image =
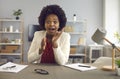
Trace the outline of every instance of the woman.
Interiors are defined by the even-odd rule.
[[[39,23],[41,28],[42,26],[44,30],[43,31],[39,31],[35,32],[34,37],[29,50],[28,53],[28,62],[33,62],[37,60],[41,60],[39,61],[37,62],[44,63],[56,63],[60,65],[63,65],[67,63],[68,61],[70,49],[70,35],[67,33],[63,32],[63,30],[66,24],[67,18],[66,20],[66,16],[63,10],[60,6],[56,5],[49,5],[45,7],[44,7],[41,12],[39,18]]]

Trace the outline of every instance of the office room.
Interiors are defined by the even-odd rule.
[[[120,1],[118,0],[0,0],[0,59],[1,67],[3,63],[11,62],[14,64],[16,63],[20,65],[21,64],[27,64],[25,68],[27,70],[23,70],[20,72],[18,72],[18,76],[23,74],[24,73],[26,74],[32,72],[31,79],[36,75],[36,79],[40,77],[46,79],[58,79],[63,78],[75,79],[72,75],[72,74],[77,76],[76,79],[80,78],[80,76],[84,79],[90,78],[95,79],[100,75],[98,74],[102,75],[103,79],[107,78],[111,79],[115,78],[118,79],[117,72],[116,58],[120,57],[119,43],[120,39],[120,30],[119,32],[120,26],[119,20],[120,16]],[[69,42],[70,42],[69,56],[67,56],[67,62],[65,61],[67,63],[62,63],[59,61],[57,61],[60,66],[60,68],[58,64],[54,66],[50,64],[44,65],[40,65],[40,69],[42,69],[48,72],[48,76],[44,76],[40,74],[39,75],[34,73],[34,69],[39,69],[39,66],[29,66],[28,64],[30,64],[28,58],[29,60],[28,54],[34,35],[35,31],[39,31],[40,30],[39,25],[39,20],[40,14],[43,8],[44,7],[48,5],[55,5],[55,4],[60,6],[64,11],[67,19],[66,24],[63,31],[68,34],[69,34],[70,38]],[[77,64],[88,66],[90,65],[91,68],[86,68],[91,71],[88,71],[80,72],[73,69],[70,69],[66,67],[61,66],[66,64],[71,65],[79,65]],[[13,74],[11,74],[7,77],[2,76],[7,72],[0,72],[0,79],[8,78],[11,79],[15,77],[15,78],[22,79],[22,77],[17,77]],[[34,64],[38,63],[39,62],[40,64],[40,61],[35,61]],[[61,69],[65,71],[65,73],[62,73]],[[16,14],[14,13],[19,12],[20,14]],[[93,73],[97,75],[94,77]],[[82,75],[86,75],[87,77],[82,76]],[[23,77],[24,78],[30,78],[28,77]],[[58,74],[62,74],[61,76]],[[55,59],[59,59],[59,56],[58,58]],[[30,70],[28,69],[33,68]],[[67,45],[62,45],[65,46]],[[62,62],[62,57],[61,60]],[[68,73],[71,72],[73,73]]]

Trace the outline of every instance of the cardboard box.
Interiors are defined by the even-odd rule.
[[[70,54],[75,54],[76,52],[76,47],[71,47],[70,50]]]
[[[15,52],[18,48],[20,46],[16,45],[3,45],[5,46],[1,46],[0,52],[3,53],[11,53]]]

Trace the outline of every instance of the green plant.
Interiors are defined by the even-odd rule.
[[[114,33],[115,38],[117,38],[117,39],[120,44],[120,35],[117,31],[116,33]]]
[[[17,17],[21,15],[22,14],[22,10],[20,9],[19,9],[16,11],[15,9],[13,15]]]
[[[116,59],[115,62],[118,67],[119,69],[120,67],[120,59]]]

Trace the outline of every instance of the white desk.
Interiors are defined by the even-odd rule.
[[[103,56],[103,45],[89,45],[90,48],[89,52],[89,56],[90,62],[91,64],[93,60],[94,62],[98,57]],[[96,54],[96,57],[93,57],[93,54]],[[94,52],[93,53],[93,51],[94,51]],[[96,51],[98,52],[95,52]]]

